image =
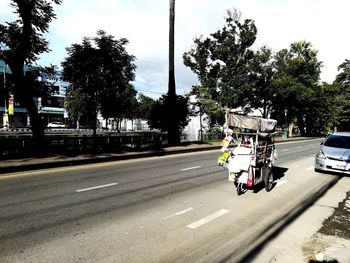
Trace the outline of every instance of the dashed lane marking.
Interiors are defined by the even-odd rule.
[[[314,169],[314,166],[312,166],[310,167],[304,170],[309,171],[310,171]]]
[[[285,152],[289,150],[290,149],[286,149],[282,150],[282,152]]]
[[[118,184],[119,183],[111,183],[109,184],[101,185],[87,188],[81,189],[76,190],[75,192],[83,192],[93,190],[104,188],[114,186]]]
[[[187,224],[187,228],[195,229],[217,218],[229,212],[229,211],[225,209],[221,209],[221,210],[197,221],[192,223],[188,225]]]
[[[189,208],[188,208],[184,210],[178,212],[169,216],[168,216],[163,219],[168,219],[176,216],[184,214],[193,210],[193,208],[191,207]]]
[[[181,171],[186,171],[196,169],[201,168],[201,166],[196,166],[192,167],[181,169]]]

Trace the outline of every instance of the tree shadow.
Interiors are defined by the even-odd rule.
[[[320,261],[314,260],[310,260],[309,263],[339,263],[339,261],[335,260],[328,260]]]
[[[285,174],[288,170],[288,168],[281,167],[275,166],[274,165],[272,172],[273,172],[273,176],[274,182],[270,191],[272,191],[276,185],[277,183],[276,181],[280,179],[285,176]],[[264,182],[262,182],[257,185],[254,186],[254,193],[258,193],[259,192],[265,188],[265,186]]]

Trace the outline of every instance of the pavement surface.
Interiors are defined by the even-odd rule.
[[[265,245],[263,250],[254,258],[253,262],[281,262],[286,263],[303,262],[314,263],[319,262],[346,263],[350,263],[350,177],[343,177],[319,199],[310,207],[288,226],[277,236],[267,244]]]

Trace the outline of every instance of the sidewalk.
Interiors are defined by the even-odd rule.
[[[215,142],[211,143],[201,143],[203,144],[195,143],[172,147],[165,147],[160,149],[150,150],[138,150],[140,151],[133,150],[121,152],[93,154],[84,154],[72,156],[57,154],[39,158],[38,157],[34,157],[18,159],[9,159],[0,161],[0,177],[2,173],[4,173],[49,168],[78,165],[84,164],[131,159],[165,155],[201,151],[220,149],[220,142]],[[305,140],[312,139],[314,138],[298,137],[284,139],[280,137],[275,138],[276,143],[290,141]]]
[[[259,254],[255,255],[253,262],[302,263],[319,263],[323,262],[336,263],[350,263],[350,193],[350,177],[342,177],[338,182],[304,212],[274,238],[269,243],[265,244],[264,248]]]

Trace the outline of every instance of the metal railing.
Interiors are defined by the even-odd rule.
[[[139,149],[160,147],[167,144],[167,134],[158,132],[144,132],[140,133],[121,133],[110,135],[100,135],[95,137],[89,136],[45,136],[45,144],[46,148],[43,152],[43,154],[67,154],[98,153],[123,151],[131,149]],[[0,158],[3,159],[23,157],[29,157],[33,155],[33,140],[31,136],[4,136],[0,138]]]

